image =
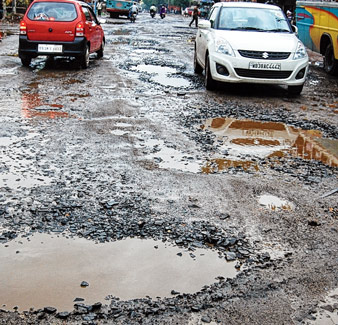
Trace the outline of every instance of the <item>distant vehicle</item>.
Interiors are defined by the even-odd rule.
[[[187,7],[184,12],[184,15],[187,16],[192,16],[193,14],[194,7]],[[200,10],[199,12],[199,17],[200,15]]]
[[[216,81],[234,83],[280,84],[288,86],[288,93],[295,95],[301,94],[308,70],[308,56],[305,47],[292,30],[290,25],[282,10],[278,7],[273,5],[244,2],[219,2],[213,6],[210,13],[209,20],[201,20],[198,25],[198,29],[195,41],[194,70],[197,74],[205,70],[205,85],[208,90],[213,90],[216,86]]]
[[[117,18],[120,16],[129,16],[129,9],[135,2],[139,5],[139,1],[118,0],[107,0],[106,3],[106,10],[110,15],[111,18]]]
[[[130,16],[130,21],[133,23],[135,23],[137,14],[135,13],[131,13]]]
[[[328,0],[324,1],[319,0],[314,2],[310,1],[296,1],[296,24],[298,28],[298,35],[307,48],[324,55],[324,68],[326,72],[332,75],[338,75],[338,41],[337,43],[338,35],[338,2]]]
[[[50,57],[58,56],[75,57],[79,60],[82,67],[87,68],[89,64],[89,54],[96,52],[99,58],[103,56],[105,42],[105,38],[103,30],[91,7],[86,3],[82,1],[72,0],[35,0],[28,8],[23,18],[20,23],[19,48],[19,56],[23,65],[28,66],[30,65],[32,58],[42,55],[52,56]]]

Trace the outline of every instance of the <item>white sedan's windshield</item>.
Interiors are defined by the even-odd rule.
[[[227,7],[223,7],[220,13],[217,29],[236,30],[254,30],[259,31],[282,32],[291,32],[287,21],[281,10],[271,9],[253,8]]]

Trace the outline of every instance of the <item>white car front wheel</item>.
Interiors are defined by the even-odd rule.
[[[205,86],[207,90],[215,90],[216,86],[216,82],[212,77],[210,69],[210,62],[209,57],[207,54],[205,65]]]
[[[199,63],[198,64],[197,57],[196,47],[195,45],[194,58],[194,72],[197,74],[201,74],[203,71],[203,69]]]

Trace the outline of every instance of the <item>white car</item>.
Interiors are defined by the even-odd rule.
[[[306,49],[302,42],[298,39],[282,10],[277,6],[265,4],[242,2],[219,2],[212,7],[208,20],[200,20],[195,42],[194,65],[194,72],[199,73],[205,72],[205,85],[208,90],[213,90],[216,85],[216,81],[234,83],[250,83],[287,85],[289,94],[296,95],[301,94],[308,70],[308,57]]]

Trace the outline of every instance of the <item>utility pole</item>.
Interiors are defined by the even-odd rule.
[[[15,16],[16,12],[16,4],[17,6],[16,0],[13,0],[12,3],[12,14],[14,14]]]

